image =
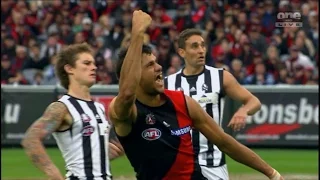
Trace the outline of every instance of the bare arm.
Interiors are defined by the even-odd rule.
[[[261,172],[270,178],[274,172],[273,168],[269,165],[263,160],[254,152],[245,146],[241,144],[229,135],[223,132],[223,131],[201,107],[197,102],[186,95],[186,99],[189,112],[190,115],[193,120],[194,127],[207,137],[207,139],[218,146],[220,150],[224,152],[233,159],[258,171]]]
[[[131,42],[128,49],[127,53],[124,59],[120,74],[119,85],[119,92],[117,97],[113,99],[111,103],[109,108],[110,118],[115,126],[116,130],[119,135],[124,136],[128,134],[131,130],[131,122],[135,119],[136,109],[134,104],[136,97],[136,90],[139,84],[141,77],[141,68],[142,50],[144,33],[151,22],[151,17],[147,14],[141,11],[134,11],[133,15],[132,24],[132,29]]]
[[[136,97],[135,93],[136,89],[139,84],[141,76],[141,58],[142,54],[143,36],[143,32],[133,33],[132,36],[131,42],[129,46],[128,51],[125,57],[122,67],[119,82],[119,91],[118,95],[113,104],[113,109],[119,120],[125,120],[129,119],[130,115],[132,114],[133,106]],[[114,122],[115,125],[118,122]]]
[[[243,106],[239,108],[235,114],[233,116],[228,125],[230,127],[237,131],[245,127],[246,121],[248,115],[252,115],[258,111],[259,109],[260,111],[261,104],[258,98],[256,97],[246,89],[239,84],[232,74],[231,74],[227,71],[223,71],[223,83],[224,89],[226,94],[234,100],[241,102]]]
[[[48,106],[44,113],[42,117],[41,117],[30,126],[26,133],[25,137],[22,142],[22,145],[26,153],[33,163],[38,168],[42,171],[49,177],[53,179],[62,180],[63,177],[56,166],[55,166],[46,152],[42,142],[43,139],[48,136],[53,132],[57,130],[64,120],[64,118],[68,112],[66,106],[60,102],[54,102]]]
[[[223,83],[224,89],[227,95],[234,100],[242,102],[243,106],[241,108],[245,109],[247,111],[248,115],[252,115],[258,111],[259,109],[260,111],[261,104],[258,98],[256,97],[246,89],[239,84],[232,74],[231,74],[227,71],[223,71]]]

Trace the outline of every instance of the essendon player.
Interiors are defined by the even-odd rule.
[[[218,146],[221,150],[234,159],[261,172],[273,180],[279,180],[283,179],[281,175],[252,151],[239,143],[230,136],[224,133],[220,128],[195,100],[184,95],[183,92],[164,90],[164,84],[162,76],[162,67],[156,62],[156,58],[152,53],[150,47],[143,45],[143,35],[145,31],[151,23],[151,17],[147,14],[141,11],[135,11],[133,14],[131,43],[128,49],[120,52],[117,68],[119,80],[119,91],[118,96],[114,98],[109,107],[109,112],[110,118],[114,124],[116,133],[136,174],[138,180],[197,180],[206,179],[202,174],[193,152],[190,132],[191,128],[195,128],[207,137],[210,141]]]

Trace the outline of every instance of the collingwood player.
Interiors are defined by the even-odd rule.
[[[206,46],[200,30],[194,29],[186,29],[179,35],[178,42],[179,49],[178,52],[185,62],[185,67],[176,73],[165,78],[165,87],[170,90],[182,90],[184,94],[189,96],[196,100],[207,113],[215,120],[217,124],[222,125],[222,112],[221,99],[225,94],[235,100],[242,102],[243,106],[235,113],[228,126],[237,131],[244,127],[247,116],[253,114],[259,110],[261,105],[259,100],[247,90],[239,84],[233,76],[229,72],[205,65]],[[225,159],[225,155],[218,147],[207,140],[204,135],[193,129],[192,134],[193,147],[204,176],[211,180],[228,180],[229,178]]]
[[[65,179],[72,180],[112,180],[109,160],[124,153],[120,144],[116,142],[109,143],[109,137],[110,125],[105,116],[105,109],[103,105],[97,102],[92,101],[89,89],[95,82],[96,78],[96,69],[95,62],[90,47],[86,44],[77,44],[68,47],[57,55],[56,73],[62,85],[68,92],[57,101],[49,105],[42,116],[30,126],[26,134],[22,144],[27,154],[31,160],[41,171],[45,173],[50,180],[61,180]],[[52,132],[54,137],[65,161],[67,173],[65,178],[53,163],[46,152],[42,141],[45,137],[49,136]]]

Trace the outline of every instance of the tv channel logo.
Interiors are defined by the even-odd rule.
[[[296,11],[292,12],[289,12],[285,11],[287,12],[278,12],[277,14],[275,26],[278,27],[302,27],[303,23],[302,24],[302,19],[301,12]]]

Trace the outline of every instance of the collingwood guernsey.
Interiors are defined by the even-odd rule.
[[[187,76],[183,74],[183,69],[174,74],[170,75],[165,78],[165,87],[170,90],[179,90],[184,92],[184,94],[189,96],[196,100],[207,113],[215,120],[217,124],[221,127],[222,123],[222,97],[224,96],[223,87],[223,69],[219,69],[208,66],[205,66],[204,70],[200,74]],[[191,132],[194,151],[196,156],[198,156],[198,160],[200,165],[211,167],[217,167],[221,166],[225,164],[225,155],[218,148],[218,147],[208,141],[205,136],[198,131],[192,130]]]
[[[92,101],[86,101],[75,98],[69,95],[63,95],[58,101],[65,104],[73,120],[72,126],[67,130],[60,132],[60,131],[53,133],[55,139],[65,161],[66,165],[67,175],[66,173],[67,180],[110,180],[112,179],[110,171],[110,167],[108,153],[108,148],[110,125],[105,117],[105,109],[102,104]]]

